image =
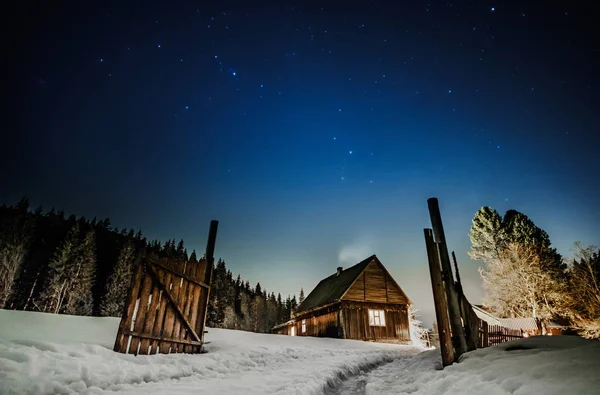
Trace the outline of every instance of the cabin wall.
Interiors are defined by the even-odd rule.
[[[341,304],[337,303],[337,304],[311,312],[296,315],[294,324],[295,328],[295,336],[301,336],[326,337],[335,338],[342,338],[339,311]],[[306,332],[302,332],[302,324],[304,320]]]
[[[342,320],[344,337],[348,339],[378,341],[388,341],[392,340],[401,341],[409,341],[410,339],[407,305],[371,303],[345,302],[342,307]],[[385,315],[385,326],[370,326],[368,309],[379,310],[383,310]]]
[[[408,300],[400,288],[383,267],[373,260],[357,278],[344,295],[343,300],[395,304],[407,304]]]
[[[338,311],[309,317],[301,319],[297,319],[295,323],[296,331],[296,336],[330,337],[335,338],[339,337],[338,328]],[[306,332],[302,332],[302,324],[304,320]]]

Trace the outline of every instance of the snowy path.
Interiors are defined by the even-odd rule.
[[[395,395],[400,394],[423,395],[449,395],[453,394],[470,395],[526,395],[533,394],[556,395],[574,394],[581,395],[600,395],[600,341],[589,341],[573,336],[540,336],[511,342],[465,354],[460,362],[442,370],[439,350],[427,351],[408,358],[400,358],[351,379],[327,394],[362,395]]]
[[[322,394],[326,387],[334,388],[345,379],[373,366],[418,354],[422,349],[414,347],[329,339],[259,334],[229,330],[209,329],[207,353],[199,355],[186,355],[178,354],[143,356],[122,355],[111,350],[119,320],[108,318],[78,317],[0,310],[0,394],[112,394],[116,393],[139,394],[198,394]]]

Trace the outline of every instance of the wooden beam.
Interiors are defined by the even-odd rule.
[[[212,284],[212,278],[214,262],[214,252],[216,243],[216,239],[218,228],[218,221],[213,219],[210,223],[209,232],[206,249],[205,255],[206,259],[206,264],[205,277],[204,282],[209,285],[207,289],[206,300],[206,304],[207,305],[203,306],[202,313],[203,317],[199,317],[200,321],[201,319],[203,323],[203,330],[206,326],[206,320],[208,309],[208,303],[210,302],[210,285]],[[204,338],[204,333],[202,333],[201,342]]]
[[[161,281],[160,283],[159,277],[155,270],[152,266],[152,263],[147,265],[148,271],[152,276],[159,287],[171,302],[173,307],[183,322],[190,333],[190,334],[197,342],[202,343],[201,339],[196,333],[194,329],[189,322],[182,312],[180,307],[167,288]]]
[[[427,201],[436,244],[439,251],[439,255],[444,283],[444,286],[447,297],[450,322],[455,350],[455,362],[463,354],[467,351],[466,339],[462,325],[458,298],[455,290],[449,256],[438,202],[437,198],[431,198]]]
[[[178,339],[165,337],[155,336],[127,330],[123,332],[127,336],[132,336],[141,338],[145,339],[154,340],[161,342],[176,343],[188,345],[200,346],[203,344],[197,341],[189,340]]]
[[[454,362],[454,352],[451,334],[450,324],[448,314],[448,307],[443,284],[438,252],[433,239],[432,229],[424,229],[425,240],[428,258],[432,287],[436,316],[443,367],[448,366]]]
[[[203,287],[207,289],[211,287],[207,284],[203,282],[197,280],[186,274],[181,273],[165,265],[154,259],[148,259],[148,261],[157,266],[178,276],[182,277],[188,281],[195,284]]]

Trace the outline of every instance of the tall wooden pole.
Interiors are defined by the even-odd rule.
[[[210,286],[207,291],[206,302],[207,304],[204,310],[204,317],[202,317],[204,323],[202,333],[200,334],[201,338],[201,342],[204,343],[204,334],[206,326],[206,320],[208,309],[208,304],[210,301],[210,287],[212,284],[212,278],[214,262],[214,253],[216,241],[216,237],[218,228],[218,220],[212,220],[210,224],[209,232],[206,250],[205,254],[206,260],[206,268],[204,282]]]
[[[462,326],[459,303],[453,280],[452,272],[442,221],[437,198],[431,198],[427,200],[436,244],[438,248],[442,271],[443,280],[444,280],[449,310],[450,323],[452,331],[452,337],[454,341],[455,353],[455,362],[463,354],[467,351],[467,346],[464,331]]]
[[[454,352],[451,335],[450,324],[448,314],[448,307],[442,277],[438,252],[433,237],[432,229],[424,229],[425,240],[428,258],[432,286],[440,346],[443,366],[450,366],[454,361]]]

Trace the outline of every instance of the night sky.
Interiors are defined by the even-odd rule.
[[[96,218],[110,217],[113,226],[141,229],[148,239],[185,239],[188,249],[204,250],[210,219],[220,220],[216,252],[235,274],[284,295],[311,290],[318,281],[334,272],[339,263],[347,267],[375,252],[430,323],[434,318],[422,228],[429,226],[426,198],[438,196],[450,249],[457,251],[468,296],[477,303],[482,294],[476,263],[468,260],[468,231],[475,211],[484,205],[522,211],[547,232],[561,253],[568,256],[573,242],[600,244],[598,153],[600,109],[598,97],[600,64],[592,10],[570,1],[561,5],[506,5],[501,2],[297,1],[146,2],[19,2],[11,19],[15,21],[7,61],[14,71],[14,95],[9,95],[8,139],[2,139],[0,203],[13,203],[26,194],[32,204]]]

